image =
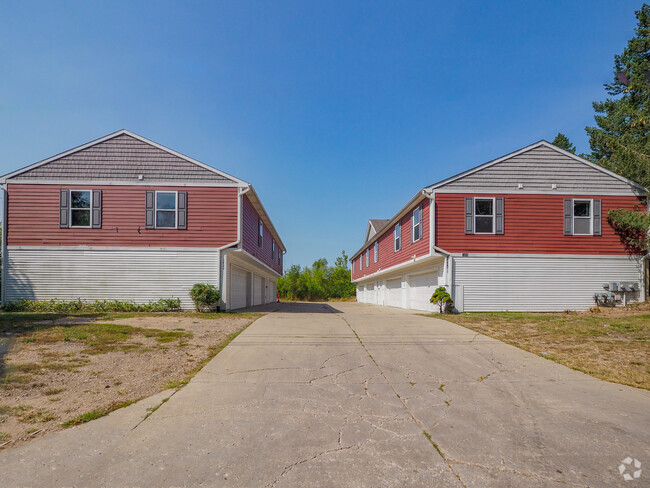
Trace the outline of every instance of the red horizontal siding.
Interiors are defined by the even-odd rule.
[[[374,262],[374,243],[369,246],[370,250],[369,266],[366,268],[365,255],[366,247],[363,252],[359,257],[355,258],[354,271],[352,275],[352,279],[357,279],[387,268],[412,260],[413,256],[419,257],[428,254],[430,250],[429,242],[430,240],[430,217],[429,213],[430,199],[425,199],[422,203],[422,238],[412,244],[411,239],[411,223],[412,211],[408,213],[400,220],[402,227],[402,247],[400,251],[394,252],[394,225],[385,231],[378,240],[379,258],[377,263]],[[359,260],[364,258],[363,265],[363,270],[359,270]]]
[[[456,194],[441,193],[435,195],[436,209],[436,245],[449,252],[555,254],[580,254],[607,255],[626,254],[627,252],[620,238],[607,221],[607,213],[610,209],[623,208],[634,210],[635,206],[644,207],[640,198],[624,196],[528,195],[496,194],[492,195]],[[465,197],[478,196],[504,197],[504,235],[465,235],[464,212]],[[564,236],[563,203],[566,198],[602,199],[602,236]]]
[[[258,229],[259,215],[246,194],[243,199],[243,209],[242,248],[247,252],[258,259],[277,272],[281,274],[282,266],[282,256],[280,256],[280,263],[278,263],[278,254],[280,250],[276,241],[275,257],[272,257],[272,243],[274,239],[270,231],[265,224],[263,227],[263,237],[262,248],[258,244]]]
[[[227,187],[178,187],[86,185],[37,185],[12,183],[8,185],[7,245],[88,246],[220,247],[237,240],[238,210],[238,189]],[[60,229],[59,224],[59,189],[76,189],[102,189],[102,229]],[[187,230],[145,229],[145,195],[147,190],[169,190],[188,191]]]

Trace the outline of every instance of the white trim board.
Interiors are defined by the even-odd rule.
[[[180,181],[165,181],[143,180],[134,181],[132,180],[73,180],[51,179],[47,180],[41,179],[24,179],[19,180],[11,180],[4,183],[14,185],[20,185],[24,184],[33,185],[81,185],[104,186],[140,186],[144,187],[157,186],[201,187],[234,188],[248,188],[235,183],[222,183],[216,182],[208,183]]]
[[[443,254],[428,253],[429,254],[416,258],[406,262],[395,265],[388,268],[378,270],[374,273],[350,281],[357,284],[376,279],[378,277],[401,271],[430,260],[446,258]]]

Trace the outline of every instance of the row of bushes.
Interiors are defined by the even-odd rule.
[[[67,313],[87,312],[91,313],[98,312],[171,312],[180,310],[181,306],[181,301],[177,298],[166,298],[143,304],[139,304],[132,301],[108,300],[87,301],[80,299],[69,301],[55,299],[47,300],[33,300],[23,299],[16,301],[9,302],[4,306],[4,310],[10,312],[34,312]]]
[[[6,303],[3,310],[10,312],[36,312],[59,313],[73,313],[86,312],[90,313],[105,312],[172,312],[181,310],[181,300],[177,298],[164,298],[144,304],[137,303],[133,301],[105,300],[88,301],[80,299],[69,301],[56,299],[46,300],[33,300],[23,299]],[[189,294],[194,303],[197,310],[201,312],[208,312],[218,309],[221,297],[220,290],[214,286],[206,283],[198,283],[193,286]]]

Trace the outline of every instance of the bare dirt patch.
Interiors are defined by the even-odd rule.
[[[467,313],[445,316],[446,319],[486,335],[503,341],[585,373],[609,381],[650,390],[650,303],[646,302],[618,308],[599,308],[583,312],[549,313]]]
[[[6,314],[0,314],[0,448],[13,447],[49,432],[92,419],[168,388],[179,388],[230,340],[256,319],[260,314],[205,314],[183,313],[161,314],[107,314],[66,317],[35,314],[32,321],[29,314]]]

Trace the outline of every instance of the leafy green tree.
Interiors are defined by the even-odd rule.
[[[552,142],[553,145],[569,152],[575,154],[576,148],[566,135],[558,132],[557,136],[555,138]]]
[[[615,57],[613,82],[605,84],[606,91],[611,97],[601,102],[594,102],[596,127],[586,127],[590,138],[591,160],[600,165],[649,188],[650,184],[650,5],[644,3],[640,10],[636,12],[638,23],[635,36],[628,43],[622,54]]]
[[[335,266],[328,266],[327,260],[323,258],[316,260],[311,267],[302,268],[298,265],[293,265],[278,281],[278,291],[282,298],[296,300],[321,300],[333,298],[343,298],[355,295],[356,289],[355,285],[351,282],[351,275],[348,265],[348,257],[343,251],[341,256],[337,258]]]

